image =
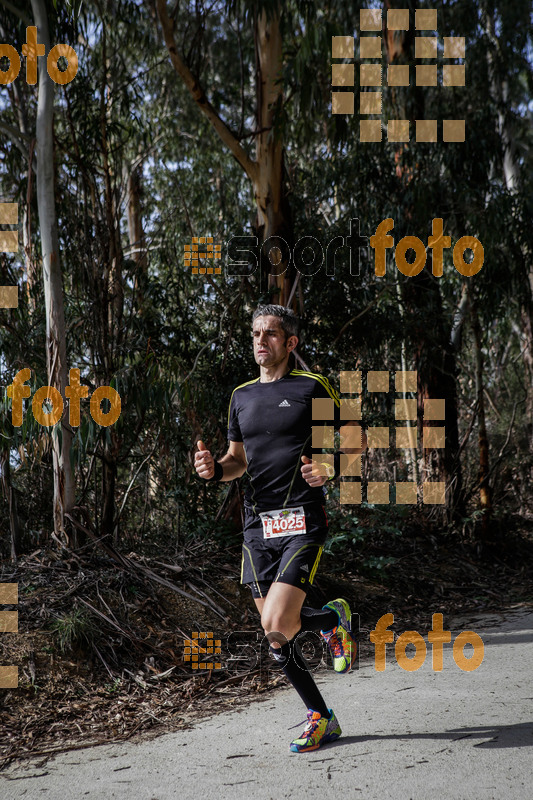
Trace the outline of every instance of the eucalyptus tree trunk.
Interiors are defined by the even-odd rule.
[[[0,450],[0,480],[4,496],[6,500],[8,510],[10,534],[10,545],[11,559],[12,563],[17,563],[17,555],[20,550],[20,528],[17,510],[16,492],[11,482],[10,447]]]
[[[137,266],[134,284],[138,311],[142,316],[144,301],[145,284],[148,274],[148,263],[143,225],[141,196],[142,198],[142,164],[132,164],[126,171],[127,185],[127,201],[126,205],[127,213],[130,256]]]
[[[516,145],[509,125],[508,112],[508,84],[498,73],[497,57],[500,53],[500,45],[495,32],[494,13],[484,9],[482,15],[485,31],[491,46],[487,50],[487,60],[489,69],[490,87],[492,98],[496,105],[498,126],[498,131],[501,139],[503,154],[502,166],[506,187],[511,192],[517,189],[519,177],[519,169],[515,159]]]
[[[103,275],[103,300],[104,316],[101,329],[102,377],[108,385],[121,358],[120,353],[124,340],[124,293],[122,269],[123,255],[120,227],[120,212],[117,202],[114,179],[114,166],[111,155],[110,127],[112,107],[114,99],[111,71],[112,63],[108,41],[107,20],[102,17],[102,67],[100,83],[100,138],[104,192],[104,203],[107,239],[107,250]],[[103,442],[102,465],[102,507],[101,530],[103,535],[112,535],[115,547],[119,544],[119,522],[116,518],[116,490],[118,471],[118,458],[122,440],[113,426]]]
[[[495,31],[494,11],[483,4],[482,21],[490,45],[487,49],[487,59],[490,81],[490,93],[496,106],[498,129],[502,147],[501,169],[505,186],[510,194],[516,194],[519,188],[520,176],[520,168],[516,155],[517,148],[510,121],[508,97],[509,92],[508,83],[499,72],[498,63],[501,52],[501,46]],[[521,311],[521,320],[523,328],[520,344],[522,353],[525,377],[526,403],[526,421],[530,454],[533,450],[533,264],[529,255],[524,249],[516,245],[511,256],[521,261],[527,298],[523,304]]]
[[[41,57],[39,65],[39,83],[36,127],[37,189],[37,200],[42,253],[43,278],[46,316],[46,350],[48,385],[57,389],[64,399],[68,376],[63,291],[54,190],[55,186],[53,139],[53,109],[55,85],[48,75],[45,58]],[[53,506],[54,537],[63,544],[69,541],[65,528],[64,514],[72,509],[75,503],[75,485],[70,459],[70,451],[73,435],[68,420],[68,405],[65,401],[63,414],[60,422],[61,436],[56,425],[52,432],[54,493]],[[46,55],[50,49],[48,24],[44,0],[32,0],[32,9],[40,43],[44,44]],[[77,536],[73,531],[71,544],[78,546]]]
[[[445,417],[446,445],[444,449],[422,450],[424,479],[446,482],[446,513],[448,520],[463,514],[464,506],[461,464],[458,457],[459,441],[456,376],[457,372],[456,352],[452,340],[452,325],[444,317],[440,285],[432,274],[431,253],[423,270],[418,274],[400,281],[401,307],[406,316],[408,329],[401,334],[410,340],[411,358],[417,371],[418,426],[420,443],[423,436],[424,399],[445,399]],[[387,64],[413,64],[414,31],[391,31],[386,27],[384,37]],[[392,90],[392,102],[399,119],[409,119],[412,130],[416,119],[424,119],[424,91],[416,86],[401,95]],[[402,189],[405,193],[416,174],[402,163],[402,154],[409,144],[398,144],[395,155],[396,175]],[[388,8],[405,8],[403,0],[385,0],[383,17],[386,21]],[[405,220],[409,221],[415,213],[411,204],[404,207]],[[433,321],[430,327],[427,322],[428,318]]]
[[[199,79],[192,72],[179,52],[174,33],[174,23],[168,14],[166,0],[156,0],[156,6],[165,41],[173,66],[183,81],[200,110],[210,122],[222,141],[238,162],[252,183],[257,210],[256,229],[260,245],[273,235],[283,238],[291,251],[293,242],[293,227],[284,182],[283,155],[283,144],[280,131],[274,131],[273,126],[276,111],[282,102],[283,90],[281,81],[282,69],[282,40],[280,28],[281,3],[274,4],[269,13],[263,10],[255,17],[254,32],[256,55],[256,160],[250,158],[236,137],[209,101]],[[290,297],[295,271],[287,266],[289,259],[282,251],[280,262],[272,267],[266,258],[261,258],[271,276],[270,284],[275,290],[272,300],[286,305]],[[271,242],[268,249],[273,249],[271,260],[277,262],[278,258],[275,248],[275,242]]]
[[[276,109],[282,101],[282,41],[278,6],[276,15],[269,18],[264,10],[257,18],[255,26],[256,59],[257,65],[256,113],[257,127],[256,152],[257,174],[253,183],[257,210],[257,231],[262,245],[269,237],[278,236],[285,240],[292,252],[293,234],[290,210],[286,197],[283,176],[283,147],[280,133],[273,130]],[[269,287],[276,289],[272,300],[286,306],[295,276],[282,250],[277,247],[280,263],[275,267],[269,267]],[[268,264],[268,251],[263,261]]]
[[[490,473],[489,466],[489,445],[486,425],[484,392],[483,369],[482,340],[480,324],[476,304],[472,301],[472,324],[474,336],[475,361],[476,365],[476,391],[478,414],[479,469],[478,473],[480,506],[484,513],[482,524],[483,535],[487,536],[489,519],[492,509],[492,495],[489,480]]]

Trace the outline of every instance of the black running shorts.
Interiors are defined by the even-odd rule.
[[[271,584],[277,582],[289,584],[307,591],[313,581],[327,536],[327,519],[324,506],[305,506],[306,533],[273,538],[265,540],[260,517],[245,506],[245,523],[241,570],[241,584],[249,584],[254,598],[265,597]]]

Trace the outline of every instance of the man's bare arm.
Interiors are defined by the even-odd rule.
[[[242,442],[234,442],[230,441],[228,451],[219,461],[223,468],[223,476],[221,480],[226,481],[230,481],[236,478],[240,478],[246,470],[247,464],[244,447]]]

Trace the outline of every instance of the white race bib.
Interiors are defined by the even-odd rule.
[[[263,527],[263,534],[265,539],[306,533],[306,527],[304,507],[294,507],[263,512],[259,514]]]

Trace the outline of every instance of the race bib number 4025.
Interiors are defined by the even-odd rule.
[[[303,507],[297,507],[274,510],[265,512],[259,514],[262,522],[264,539],[278,537],[306,533],[305,515]]]

